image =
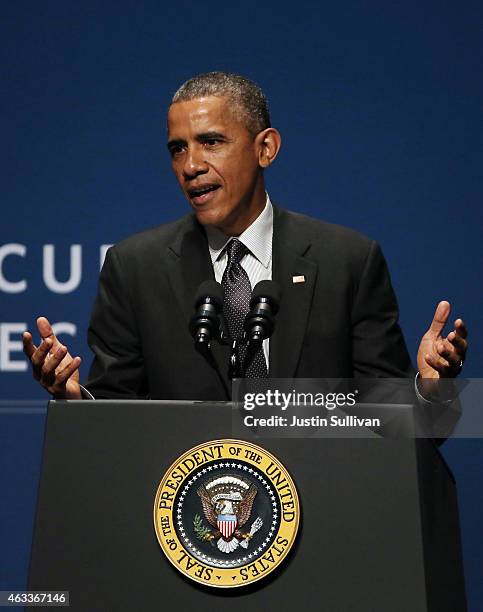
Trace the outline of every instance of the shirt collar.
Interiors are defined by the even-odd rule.
[[[273,208],[269,197],[267,193],[265,207],[261,213],[249,227],[237,237],[250,251],[254,257],[260,261],[265,268],[269,268],[272,252],[273,220]],[[232,237],[225,236],[222,231],[212,226],[205,226],[212,264],[221,257],[224,249]]]

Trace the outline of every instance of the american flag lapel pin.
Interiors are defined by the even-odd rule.
[[[303,275],[296,275],[298,276],[293,276],[292,281],[293,279],[293,284],[304,283],[305,281],[305,276]]]

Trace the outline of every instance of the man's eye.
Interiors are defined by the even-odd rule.
[[[180,155],[184,151],[184,147],[181,145],[176,145],[169,148],[169,152],[172,158],[173,157]]]
[[[221,143],[221,141],[220,139],[212,138],[211,139],[207,139],[205,142],[206,145],[211,146],[215,146]]]

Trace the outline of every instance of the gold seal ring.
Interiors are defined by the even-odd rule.
[[[300,507],[296,487],[289,473],[279,460],[263,448],[248,442],[231,439],[223,439],[206,442],[188,450],[172,463],[164,475],[157,489],[154,505],[154,525],[157,538],[163,552],[175,568],[189,578],[204,585],[224,588],[245,586],[268,576],[286,559],[296,539],[300,518]]]

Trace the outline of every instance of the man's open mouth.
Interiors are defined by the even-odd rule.
[[[188,191],[190,198],[197,198],[204,195],[216,190],[220,187],[220,185],[210,184],[211,185],[206,185],[194,188],[193,188]]]

